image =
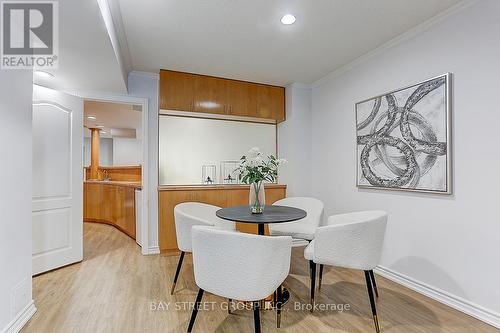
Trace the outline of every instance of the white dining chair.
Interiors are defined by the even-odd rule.
[[[253,306],[255,332],[260,332],[260,324],[259,305],[260,301],[278,290],[289,273],[292,238],[288,236],[274,237],[264,236],[217,229],[212,227],[195,226],[192,230],[193,262],[195,281],[199,289],[187,332],[191,332],[201,303],[204,291],[230,299],[252,302]],[[280,306],[276,316],[279,321],[281,308]]]
[[[292,247],[296,247],[307,246],[314,238],[316,230],[321,224],[323,217],[324,206],[323,202],[315,198],[309,197],[288,197],[277,201],[272,205],[287,206],[301,209],[307,212],[307,216],[300,220],[292,222],[269,224],[269,231],[270,235],[288,235],[293,237]],[[320,281],[322,278],[323,266],[321,264],[320,269]],[[312,280],[312,268],[310,264],[310,276]],[[318,286],[322,286],[320,282]]]
[[[378,298],[378,292],[374,276],[373,269],[379,264],[387,222],[387,213],[382,211],[366,211],[330,216],[326,225],[317,229],[314,240],[304,249],[304,257],[310,262],[312,271],[311,286],[311,305],[314,310],[315,274],[317,264],[358,269],[364,271],[376,332],[380,331],[374,297],[373,288]]]
[[[191,234],[191,230],[194,225],[199,225],[214,226],[222,229],[235,230],[235,223],[230,221],[224,220],[216,216],[216,211],[220,209],[220,207],[197,202],[187,202],[178,204],[174,208],[174,216],[178,248],[181,251],[170,293],[173,294],[179,275],[185,254],[192,252]]]
[[[272,205],[287,206],[301,209],[307,212],[307,216],[300,220],[292,222],[269,224],[269,231],[270,235],[291,236],[293,239],[293,247],[304,246],[308,245],[310,241],[314,239],[315,232],[322,220],[323,216],[324,205],[320,200],[309,197],[288,197],[277,201]]]

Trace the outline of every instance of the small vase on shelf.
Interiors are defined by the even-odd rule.
[[[255,182],[251,184],[250,185],[249,206],[252,214],[261,214],[264,212],[265,202],[265,192],[264,183],[261,181],[257,182]]]

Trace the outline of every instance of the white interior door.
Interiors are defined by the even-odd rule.
[[[33,97],[33,165],[32,170],[33,176],[32,201],[33,245],[33,274],[37,274],[82,260],[83,256],[83,118],[83,99],[40,86],[34,86]]]

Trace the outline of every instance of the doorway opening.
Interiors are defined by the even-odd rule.
[[[84,98],[83,133],[83,163],[84,167],[83,194],[83,215],[84,229],[95,230],[97,224],[106,224],[111,226],[135,240],[138,245],[142,248],[141,252],[146,255],[148,250],[147,187],[148,150],[147,139],[147,100],[121,96],[106,98]]]

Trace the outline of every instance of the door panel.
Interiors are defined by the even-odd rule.
[[[272,119],[276,119],[279,123],[285,119],[285,101],[284,88],[280,87],[271,86],[263,85],[259,85],[257,89],[257,107],[258,117]]]
[[[195,94],[194,111],[198,112],[207,113],[226,114],[226,80],[218,78],[203,76],[196,76],[195,81]]]
[[[33,178],[33,198],[41,198],[56,197],[67,198],[71,197],[71,130],[72,116],[71,112],[56,105],[46,104],[38,104],[34,106],[33,119],[33,160],[34,174],[38,176]]]
[[[83,250],[82,240],[83,214],[83,163],[82,159],[83,139],[83,103],[80,98],[39,86],[34,86],[33,109],[33,201],[32,205],[33,241],[33,275],[82,260]]]
[[[195,75],[172,71],[162,70],[160,73],[160,108],[166,110],[189,111],[193,111],[194,92],[195,82]]]
[[[227,80],[227,87],[226,91],[227,95],[227,103],[229,107],[228,114],[238,116],[257,117],[257,90],[256,85],[247,82]]]

